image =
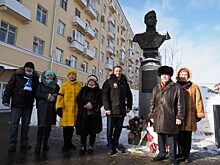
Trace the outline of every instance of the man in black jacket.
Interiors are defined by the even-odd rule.
[[[118,143],[122,129],[124,118],[126,115],[126,113],[130,112],[130,111],[132,107],[132,94],[126,78],[122,73],[122,68],[119,66],[115,66],[113,69],[113,74],[111,74],[109,79],[104,82],[102,90],[102,97],[104,108],[106,112],[107,116],[107,136],[108,144],[112,146],[111,147],[112,150],[110,154],[114,156],[117,152],[116,148],[118,147]]]
[[[24,67],[19,69],[15,71],[15,73],[10,79],[8,83],[4,92],[3,99],[2,103],[6,106],[9,106],[11,101],[11,114],[10,135],[10,141],[9,152],[15,152],[16,150],[17,139],[18,129],[20,118],[22,118],[21,133],[21,150],[22,152],[26,152],[26,150],[31,149],[31,147],[28,143],[28,135],[29,127],[32,111],[35,93],[37,86],[39,82],[39,78],[38,74],[35,70],[34,65],[32,62],[28,62],[26,63],[25,63]]]

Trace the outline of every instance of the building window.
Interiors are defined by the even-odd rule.
[[[46,25],[47,12],[46,9],[45,10],[42,6],[38,5],[37,8],[37,12],[36,19],[43,24]]]
[[[108,25],[108,31],[114,34],[115,32],[115,27],[113,23],[111,22],[109,22]]]
[[[58,20],[57,33],[63,36],[64,36],[65,28],[65,23],[61,22],[63,21]]]
[[[83,60],[82,67],[82,68],[84,72],[88,72],[88,63],[84,61]]]
[[[89,48],[89,43],[90,42],[86,41],[85,42],[84,48],[90,49]]]
[[[77,61],[77,57],[72,55],[71,58],[71,67],[77,68],[76,67]]]
[[[106,57],[106,64],[109,64],[113,69],[114,63],[114,62],[113,58],[109,57]]]
[[[100,57],[102,62],[104,62],[105,56],[103,52],[101,52],[101,57]]]
[[[95,46],[94,48],[94,54],[96,58],[97,56],[98,50]]]
[[[62,50],[58,48],[56,48],[56,61],[61,63],[62,62],[63,50]]]
[[[102,79],[103,79],[103,70],[101,68],[99,71],[99,78]]]
[[[92,74],[95,75],[96,75],[97,69],[97,67],[93,65],[92,70]]]
[[[101,42],[104,46],[105,43],[105,38],[102,34]]]
[[[0,41],[5,42],[12,45],[16,45],[15,44],[16,30],[17,28],[5,22],[1,21],[0,28]]]
[[[106,14],[106,6],[107,5],[103,4],[103,13]]]
[[[101,26],[104,30],[105,28],[105,22],[103,20],[101,23]]]
[[[96,19],[99,23],[99,19],[100,15],[99,17],[99,13],[100,12],[96,11],[97,16]]]
[[[81,13],[80,12],[76,7],[75,10],[75,16],[78,16],[80,18]]]
[[[44,48],[45,42],[42,40],[36,37],[34,37],[33,42],[33,52],[37,54],[43,55],[44,53]]]
[[[60,0],[60,7],[61,7],[65,10],[67,10],[67,4],[68,0]]]
[[[75,29],[73,31],[73,38],[76,42],[77,41],[83,45],[84,45],[84,35],[79,31]]]
[[[94,33],[95,31],[95,38],[99,39],[98,38],[98,29],[95,28]]]

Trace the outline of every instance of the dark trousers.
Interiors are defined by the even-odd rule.
[[[63,127],[63,133],[64,143],[64,147],[68,147],[67,148],[71,146],[72,146],[72,139],[74,128],[73,126],[67,126]]]
[[[30,108],[22,108],[12,107],[11,111],[11,115],[10,132],[10,144],[15,144],[16,146],[17,142],[18,130],[19,124],[20,118],[21,120],[21,145],[26,145],[28,142],[28,138],[29,126],[31,118],[32,111],[32,107]]]
[[[89,144],[92,148],[94,146],[96,137],[96,134],[90,134],[89,137]],[[86,146],[87,138],[88,135],[81,135],[81,144],[82,146]]]
[[[120,135],[121,134],[124,118],[125,117],[110,117],[110,122],[108,125],[108,120],[107,118],[107,130],[108,136],[107,136],[111,145],[112,145],[112,148],[114,148],[118,147]],[[110,125],[110,128],[108,128],[109,127]]]
[[[192,131],[179,131],[179,134],[177,139],[178,149],[178,154],[182,155],[185,159],[189,158],[191,148],[192,136]]]
[[[49,126],[42,126],[38,127],[37,136],[37,144],[36,146],[40,148],[43,141],[44,148],[45,147],[47,147],[48,141],[50,135],[51,129],[51,125],[47,125]]]
[[[107,142],[108,146],[112,146],[112,133],[110,132],[111,124],[111,117],[109,116],[107,116],[107,133],[106,131],[107,138]]]
[[[177,135],[175,134],[170,134],[158,133],[158,140],[159,150],[159,154],[160,156],[164,156],[166,155],[165,142],[166,136],[168,136],[169,150],[169,158],[170,160],[174,160],[175,159],[176,151],[176,147]]]

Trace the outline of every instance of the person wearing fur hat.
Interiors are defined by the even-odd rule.
[[[197,124],[201,119],[205,117],[203,103],[201,93],[199,88],[196,84],[191,81],[192,77],[192,73],[191,73],[190,69],[186,68],[187,67],[182,67],[177,71],[177,75],[176,80],[177,78],[177,83],[183,88],[185,96],[185,104],[186,114],[183,122],[180,126],[179,124],[178,146],[178,152],[177,159],[178,157],[181,161],[185,161],[185,163],[189,163],[190,161],[189,157],[190,153],[192,138],[192,133],[193,131],[197,131]]]
[[[124,118],[128,112],[132,109],[132,104],[133,100],[131,91],[128,83],[126,78],[124,74],[122,74],[122,68],[119,66],[115,66],[113,69],[113,74],[110,75],[110,78],[105,81],[102,88],[102,99],[104,107],[107,117],[107,140],[108,144],[111,148],[111,150],[110,155],[114,155],[117,154],[117,150],[119,146],[119,140],[122,129]]]
[[[86,153],[87,145],[86,146],[87,139],[88,134],[89,136],[89,143],[88,154],[93,154],[93,148],[95,143],[96,135],[96,134],[101,132],[102,130],[102,122],[101,111],[100,109],[102,105],[101,99],[101,90],[99,87],[98,83],[98,79],[95,75],[91,75],[89,76],[88,77],[87,82],[84,87],[82,87],[77,98],[78,107],[79,107],[76,126],[76,133],[81,136],[81,148],[79,152],[81,153],[78,153],[82,156]]]
[[[151,101],[150,102],[150,111],[149,115],[150,119],[154,124],[154,130],[158,135],[159,154],[151,160],[156,161],[160,161],[166,159],[165,140],[166,136],[168,136],[169,150],[169,158],[171,164],[176,164],[178,163],[175,158],[176,150],[176,139],[179,132],[178,129],[178,125],[180,125],[184,119],[185,115],[185,111],[184,94],[181,86],[173,82],[171,78],[173,74],[173,68],[168,66],[161,66],[158,70],[158,75],[160,78],[160,83],[153,88]]]
[[[15,152],[16,150],[19,122],[22,117],[21,128],[21,148],[20,146],[21,152],[27,153],[25,152],[30,149],[31,149],[31,147],[28,142],[28,134],[32,111],[35,94],[36,89],[39,82],[39,76],[37,72],[35,70],[34,64],[31,62],[26,62],[24,66],[16,71],[10,79],[8,83],[4,92],[3,99],[2,103],[6,106],[9,106],[11,102],[11,113],[10,134],[10,143],[9,147],[8,152]]]
[[[51,130],[51,126],[56,124],[56,111],[55,107],[57,95],[59,91],[59,86],[57,83],[57,77],[55,73],[51,70],[47,70],[43,72],[41,77],[41,81],[38,86],[36,91],[36,95],[37,105],[36,103],[37,111],[38,126],[37,137],[37,143],[35,149],[35,153],[40,153],[42,143],[43,141],[43,148],[44,152],[49,150],[48,144],[48,140],[50,135]]]
[[[57,99],[56,106],[57,113],[60,118],[60,124],[63,128],[63,132],[64,144],[62,150],[62,152],[66,152],[70,150],[75,150],[76,146],[72,144],[72,139],[74,128],[76,122],[78,110],[78,106],[76,101],[76,97],[77,97],[82,86],[80,82],[77,79],[77,72],[74,68],[69,68],[67,71],[67,78],[60,88]]]

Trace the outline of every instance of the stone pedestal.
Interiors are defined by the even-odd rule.
[[[144,51],[144,57],[147,59],[144,59],[141,63],[141,65],[139,71],[139,116],[148,119],[149,109],[149,105],[152,94],[152,89],[153,91],[154,86],[156,86],[159,82],[157,71],[161,64],[160,58],[159,60],[158,57],[158,52],[156,51],[155,50],[152,54],[152,51]]]

